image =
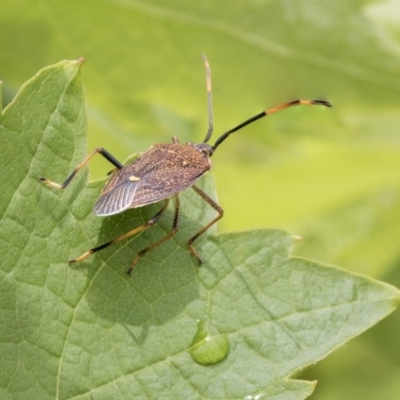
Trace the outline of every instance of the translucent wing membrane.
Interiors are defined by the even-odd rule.
[[[107,192],[102,194],[101,196],[95,204],[93,210],[96,215],[103,216],[107,216],[116,214],[128,209],[131,205],[136,191],[138,186],[138,182],[134,182],[127,180],[122,182],[111,190]]]

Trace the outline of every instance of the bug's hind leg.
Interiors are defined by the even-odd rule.
[[[192,243],[201,235],[214,224],[223,217],[224,211],[218,204],[205,193],[194,185],[193,184],[192,189],[198,194],[212,207],[218,212],[218,215],[206,225],[192,237],[188,240],[188,244],[191,252],[196,259],[200,265],[202,261],[195,249]]]
[[[167,209],[169,203],[169,199],[166,199],[164,205],[161,210],[157,212],[157,214],[144,224],[139,226],[128,232],[110,241],[89,250],[78,257],[73,259],[70,259],[69,262],[71,264],[76,262],[80,262],[84,260],[89,256],[101,250],[118,242],[128,238],[154,225],[161,217]],[[131,272],[132,266],[130,270]]]
[[[175,209],[173,222],[171,232],[165,236],[161,239],[155,243],[139,251],[137,255],[133,261],[131,266],[127,272],[130,275],[138,262],[140,258],[150,251],[159,246],[166,241],[172,237],[176,234],[179,228],[180,207],[179,198],[177,194],[175,197]]]

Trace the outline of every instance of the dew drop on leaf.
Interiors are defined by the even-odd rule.
[[[203,366],[216,364],[224,360],[227,356],[229,352],[230,346],[228,338],[226,334],[220,334],[215,328],[213,333],[209,332],[205,327],[204,321],[198,321],[198,329],[188,350],[195,362]]]

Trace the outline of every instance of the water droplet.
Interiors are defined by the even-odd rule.
[[[229,352],[230,346],[228,338],[226,334],[221,334],[214,328],[215,332],[211,333],[205,329],[205,325],[204,321],[198,321],[198,329],[188,350],[194,361],[201,365],[211,365],[216,364],[224,360],[227,356]]]

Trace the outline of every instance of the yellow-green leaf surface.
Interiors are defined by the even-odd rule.
[[[7,250],[11,240],[13,250],[0,255],[7,268],[19,259],[22,250],[32,244],[30,252],[23,252],[24,263],[55,259],[61,264],[57,272],[65,270],[65,257],[76,257],[89,246],[108,239],[141,222],[156,209],[151,208],[142,215],[132,214],[130,218],[116,217],[117,226],[95,218],[83,222],[100,188],[93,184],[85,190],[85,173],[64,194],[52,193],[54,203],[45,203],[55,224],[27,239],[23,237],[46,218],[40,214],[24,228],[25,212],[32,214],[38,210],[30,197],[52,192],[24,187],[16,177],[22,168],[27,174],[33,167],[32,156],[41,164],[36,173],[59,181],[94,147],[103,146],[121,161],[157,142],[169,142],[174,134],[184,141],[201,142],[208,128],[204,68],[200,53],[206,53],[212,68],[214,111],[214,140],[223,132],[262,110],[296,98],[323,98],[333,102],[333,109],[318,107],[297,107],[270,116],[232,135],[218,150],[212,158],[220,204],[226,211],[217,228],[221,232],[267,227],[283,229],[304,239],[294,247],[294,254],[337,265],[400,286],[400,192],[399,181],[400,159],[400,77],[399,72],[400,12],[397,0],[379,1],[338,1],[288,0],[282,1],[244,0],[187,2],[182,0],[114,0],[53,2],[20,0],[9,2],[0,0],[0,79],[3,83],[2,99],[5,106],[13,99],[22,84],[43,67],[63,60],[85,58],[85,96],[88,132],[88,148],[83,136],[74,138],[74,146],[66,133],[82,133],[86,127],[70,125],[61,134],[53,132],[60,120],[46,120],[47,113],[58,106],[39,107],[58,87],[53,87],[40,103],[33,94],[13,116],[7,111],[15,131],[39,129],[46,137],[49,154],[40,152],[39,139],[32,134],[15,144],[15,133],[2,138],[3,177],[12,189],[1,190],[0,217],[13,210],[17,216],[12,221],[19,233],[7,237]],[[310,381],[320,381],[312,398],[323,400],[352,398],[398,400],[400,376],[399,314],[395,313],[365,335],[343,347],[303,375]],[[215,214],[204,208],[189,192],[183,205],[186,218],[199,221]],[[152,241],[154,232],[141,235],[138,245],[128,246],[115,268],[122,274],[144,239]],[[102,158],[96,156],[90,163],[91,178],[102,178],[110,168]],[[24,279],[45,276],[42,269],[24,270]],[[71,279],[68,293],[75,293],[86,281]],[[34,118],[20,116],[33,103],[39,114]],[[188,257],[183,239],[193,230],[182,225],[182,254]],[[93,258],[77,269],[93,273]],[[69,202],[70,208],[60,208],[58,195]],[[76,231],[66,233],[64,224],[74,224]],[[213,180],[204,182],[213,194]],[[296,387],[279,383],[274,389]],[[205,331],[212,335],[225,334],[218,330]],[[21,207],[18,202],[22,197],[28,200]],[[84,231],[89,228],[84,239],[77,234]],[[168,213],[164,228],[172,221]],[[73,145],[74,156],[66,156]],[[52,251],[43,251],[45,242]],[[200,321],[191,328],[197,332]]]
[[[315,383],[289,379],[293,373],[320,359],[394,310],[400,299],[398,289],[383,283],[299,258],[289,258],[294,238],[280,230],[257,230],[220,234],[213,230],[196,245],[205,265],[199,268],[187,249],[187,238],[201,227],[211,217],[210,207],[191,190],[182,194],[181,230],[174,238],[142,258],[130,278],[125,272],[136,253],[167,233],[172,223],[172,209],[158,225],[134,238],[106,249],[74,267],[68,266],[67,260],[148,220],[160,207],[159,203],[110,218],[98,218],[90,211],[104,181],[89,183],[87,169],[80,173],[64,192],[46,186],[36,178],[43,175],[60,182],[86,154],[86,119],[80,70],[83,60],[62,62],[44,69],[24,85],[14,100],[5,108],[0,121],[1,177],[0,184],[3,195],[0,235],[1,302],[0,325],[2,372],[0,379],[0,398],[80,399],[141,398],[245,398],[303,399],[313,391]],[[215,198],[212,179],[210,175],[200,186]]]

